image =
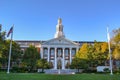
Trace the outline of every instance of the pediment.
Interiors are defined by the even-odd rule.
[[[76,46],[80,45],[76,43],[65,38],[55,38],[50,40],[49,40],[43,43],[42,45],[72,45]]]

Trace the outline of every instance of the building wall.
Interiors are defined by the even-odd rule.
[[[45,42],[46,41],[42,41],[28,40],[15,40],[15,42],[19,44],[21,48],[22,51],[23,49],[23,51],[31,45],[35,46],[38,50],[40,53],[40,49],[41,43]],[[81,48],[82,44],[86,43],[94,45],[93,44],[95,43],[91,41],[75,41],[73,42],[79,43],[79,44]]]

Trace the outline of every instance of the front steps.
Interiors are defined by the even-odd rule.
[[[44,71],[46,72],[44,73],[49,74],[75,74],[76,70],[77,69],[48,69]]]

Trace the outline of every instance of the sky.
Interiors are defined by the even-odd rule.
[[[60,16],[62,19],[62,23],[64,27],[64,33],[67,39],[69,39],[75,41],[95,41],[93,40],[102,41],[107,41],[107,34],[106,29],[109,24],[109,30],[110,34],[112,34],[112,30],[120,28],[120,0],[0,0],[0,24],[2,24],[2,31],[6,31],[8,32],[11,26],[14,24],[14,32],[13,39],[16,40],[48,40],[54,38],[54,37],[56,30],[57,21]],[[10,38],[9,36],[8,40]]]

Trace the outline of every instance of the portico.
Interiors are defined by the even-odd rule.
[[[61,47],[63,46],[59,47],[47,47],[45,46],[41,48],[41,52],[43,49],[43,54],[41,54],[41,57],[45,59],[49,62],[52,62],[53,66],[54,69],[58,69],[60,65],[60,67],[61,69],[65,69],[67,66],[67,65],[71,64],[72,60],[72,57],[73,59],[76,52],[77,48],[73,47],[74,48],[70,47]],[[59,62],[60,64],[59,66],[58,64]]]
[[[72,59],[73,59],[76,52],[79,48],[79,44],[76,43],[70,40],[66,39],[64,34],[63,31],[63,27],[61,18],[58,19],[58,24],[56,26],[56,33],[54,38],[45,42],[41,44],[41,51],[40,49],[41,58],[43,58],[47,60],[48,62],[52,63],[53,67],[53,69],[64,69],[69,68],[70,63],[71,65]]]

